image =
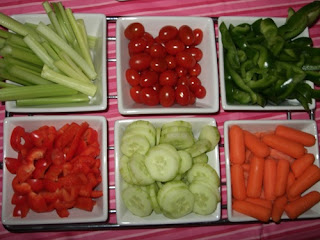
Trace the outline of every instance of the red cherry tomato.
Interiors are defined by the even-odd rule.
[[[155,91],[159,93],[162,86],[158,83],[160,82],[157,82],[157,83],[152,86],[152,87]]]
[[[155,58],[151,60],[150,65],[151,69],[157,72],[164,72],[167,68],[167,63],[165,59],[163,58]]]
[[[167,70],[167,71],[162,72],[159,77],[159,81],[160,85],[164,86],[166,85],[171,86],[175,86],[177,81],[177,73],[175,71],[171,70]]]
[[[143,36],[143,38],[146,40],[146,44],[145,51],[149,53],[150,48],[155,42],[154,38],[153,37],[150,33],[146,32],[145,32]]]
[[[129,61],[129,64],[131,68],[137,70],[137,71],[141,71],[147,69],[150,65],[151,59],[152,59],[150,55],[146,53],[139,53],[137,54],[132,56]]]
[[[139,85],[140,81],[140,76],[139,72],[134,69],[129,68],[129,69],[126,70],[126,79],[131,86],[135,86]]]
[[[174,56],[172,55],[168,55],[165,57],[165,61],[166,59],[168,69],[175,69],[176,65],[176,61]]]
[[[185,48],[185,46],[183,42],[177,39],[172,39],[174,40],[168,40],[170,41],[166,42],[165,47],[168,53],[168,54],[175,55],[179,52],[183,51]]]
[[[167,41],[175,38],[178,34],[178,29],[174,26],[169,25],[162,27],[159,32],[159,38],[164,41]]]
[[[159,94],[160,104],[165,107],[169,107],[173,105],[175,101],[175,89],[174,91],[173,87],[166,85],[161,88]]]
[[[159,104],[159,93],[151,87],[145,87],[147,88],[142,88],[141,93],[141,98],[143,103],[149,106],[154,106],[158,104]]]
[[[197,28],[193,30],[193,31],[195,38],[193,45],[197,45],[201,43],[203,39],[203,31],[201,29]]]
[[[156,58],[161,57],[165,57],[167,54],[165,47],[158,43],[154,43],[154,44],[150,46],[150,50],[149,54],[152,55],[150,56]]]
[[[181,66],[177,66],[175,69],[175,70],[178,75],[178,77],[186,76],[188,72],[187,69]]]
[[[189,86],[189,77],[185,75],[183,77],[182,75],[179,79],[178,77],[178,80],[176,85],[184,85]]]
[[[185,106],[189,104],[190,100],[190,91],[187,85],[177,85],[175,92],[175,99],[177,103],[183,106]]]
[[[145,31],[144,27],[141,23],[135,22],[127,26],[124,32],[125,37],[130,40],[133,39],[139,38],[143,36]]]
[[[186,25],[182,25],[179,29],[179,34],[178,32],[179,38],[186,46],[189,46],[193,44],[195,40],[195,37],[193,31],[190,27]]]
[[[201,72],[201,68],[200,64],[196,63],[195,66],[189,69],[189,75],[192,76],[199,76]]]
[[[143,52],[145,50],[147,43],[147,41],[143,38],[138,38],[136,39],[132,39],[128,44],[128,48],[130,53],[133,54]]]
[[[189,47],[191,48],[187,48],[185,51],[189,52],[194,57],[197,62],[198,62],[202,59],[203,55],[203,53],[199,48],[195,47]]]
[[[189,69],[187,68],[191,68],[195,66],[196,62],[195,58],[189,53],[187,51],[183,51],[178,53],[177,52],[176,59],[177,63],[179,66]]]
[[[142,103],[141,94],[140,95],[142,88],[139,84],[138,86],[135,86],[130,89],[130,95],[133,100],[137,103]]]
[[[200,99],[204,98],[206,95],[206,90],[204,86],[201,85],[197,87],[194,93],[195,93],[195,96]]]
[[[148,70],[146,70],[142,72],[140,80],[140,86],[143,87],[150,87],[154,85],[158,82],[158,79],[159,77],[157,72]]]
[[[201,85],[201,82],[199,78],[193,76],[188,79],[188,84],[189,88],[192,92],[196,92],[195,91],[197,88],[198,87]]]
[[[195,95],[191,90],[190,93],[189,105],[193,105],[196,101],[196,99]]]

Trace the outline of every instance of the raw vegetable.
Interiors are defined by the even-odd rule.
[[[309,153],[308,153],[303,156],[295,160],[290,166],[293,173],[296,178],[297,178],[310,166],[314,163],[315,159],[314,155]]]
[[[271,158],[266,158],[264,164],[264,172],[263,177],[264,175],[263,181],[264,193],[265,199],[269,200],[273,200],[276,198],[275,193],[275,188],[277,181],[277,163],[275,159]]]
[[[232,195],[235,199],[240,200],[245,200],[247,196],[246,191],[246,187],[245,183],[244,172],[242,166],[239,164],[234,164],[236,165],[232,165],[230,169],[231,179],[232,191]]]
[[[263,207],[259,205],[243,200],[234,200],[232,206],[233,209],[239,212],[247,215],[257,219],[260,221],[264,222],[268,222],[271,215],[271,209]]]
[[[199,130],[199,139],[195,139],[192,129],[192,125],[188,122],[179,120],[169,122],[157,127],[153,126],[149,121],[143,120],[138,120],[129,124],[124,131],[121,141],[121,149],[122,155],[119,161],[119,167],[121,176],[127,185],[122,191],[122,198],[125,205],[130,212],[137,216],[149,216],[153,211],[157,214],[162,214],[169,218],[180,218],[192,212],[198,214],[205,215],[212,214],[216,209],[218,204],[221,200],[219,189],[220,185],[220,180],[218,175],[214,168],[206,162],[197,163],[193,161],[193,156],[199,156],[199,152],[205,155],[217,146],[219,137],[215,130],[209,126],[205,125]],[[205,134],[203,132],[201,140],[200,136],[203,129],[212,129]],[[187,133],[189,138],[183,138],[179,136]],[[143,209],[141,203],[146,203],[146,209]],[[173,140],[179,139],[178,143]],[[146,187],[146,191],[142,190]]]
[[[234,125],[230,127],[229,136],[230,142],[229,140],[230,156],[230,161],[235,164],[240,164],[244,163],[245,159],[245,148],[244,135],[243,131],[239,126],[235,125]]]
[[[281,218],[282,215],[285,209],[285,207],[288,201],[286,196],[284,194],[283,196],[276,198],[273,204],[271,216],[272,220],[273,221],[277,223],[280,222]]]
[[[304,132],[300,130],[296,129],[281,125],[279,125],[275,130],[275,134],[292,140],[300,143],[308,147],[313,146],[315,143],[315,137],[311,134]]]
[[[287,181],[290,168],[289,162],[287,160],[279,159],[277,163],[276,179],[275,192],[275,196],[278,197],[279,197],[285,194]]]
[[[248,179],[247,188],[247,196],[253,198],[257,198],[259,197],[261,193],[263,180],[264,164],[264,159],[256,156],[253,156],[250,163],[250,167]]]

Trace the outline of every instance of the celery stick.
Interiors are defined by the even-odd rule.
[[[7,64],[16,65],[26,68],[38,73],[41,73],[42,69],[43,68],[30,63],[17,59],[10,56],[5,56],[7,57],[3,58],[5,63]]]
[[[35,85],[25,80],[17,78],[18,77],[15,77],[8,73],[6,69],[0,68],[0,77],[4,78],[13,82],[17,83],[21,85],[26,86]]]
[[[21,48],[15,47],[8,45],[5,46],[5,47],[0,50],[0,55],[4,57],[8,56],[8,55],[24,61],[29,62],[35,64],[39,66],[42,66],[43,64],[42,60],[37,56],[34,54],[27,51],[23,51]]]
[[[35,54],[46,64],[51,68],[56,71],[60,71],[55,67],[54,62],[54,61],[42,45],[37,41],[30,35],[28,35],[24,37],[24,39],[25,43],[29,46],[30,50],[31,48]]]
[[[0,101],[11,101],[23,99],[28,99],[41,97],[45,97],[64,96],[73,95],[79,93],[75,90],[58,84],[53,84],[49,85],[43,85],[23,86],[15,88],[6,88],[0,89]]]
[[[35,106],[50,105],[57,104],[76,103],[80,103],[89,102],[89,98],[87,95],[80,93],[78,94],[72,95],[70,96],[54,97],[37,98],[29,99],[24,99],[18,100],[16,101],[16,105],[21,107],[26,106]]]
[[[59,51],[59,55],[61,59],[75,71],[80,75],[81,75],[83,79],[88,79],[87,77],[82,71],[73,61],[65,52],[61,51],[60,53]]]
[[[94,66],[92,60],[89,49],[86,44],[84,39],[81,33],[81,31],[75,18],[70,8],[66,8],[66,13],[71,25],[74,32],[77,40],[79,44],[82,55],[90,67],[94,70]]]
[[[97,37],[89,35],[88,36],[88,41],[89,47],[90,49],[94,49],[96,44],[97,38]]]
[[[16,45],[23,47],[28,47],[26,43],[22,40],[24,39],[19,36],[15,34],[13,34],[11,35],[7,38],[8,43],[9,42],[11,42]]]
[[[81,34],[83,39],[84,39],[85,45],[88,50],[89,48],[88,39],[88,35],[86,29],[85,24],[83,19],[78,19],[76,20]]]
[[[9,32],[2,29],[0,29],[0,37],[4,38],[8,38],[12,33]]]
[[[72,88],[89,96],[94,96],[96,92],[97,88],[96,87],[93,83],[88,82],[88,83],[80,81],[76,79],[71,78],[62,74],[60,74],[52,70],[46,65],[44,65],[41,76],[44,78],[56,83]]]
[[[57,60],[59,61],[55,61],[54,63],[57,68],[66,75],[72,78],[80,80],[84,82],[90,82],[90,80],[84,75],[82,75],[75,71],[72,67],[67,64],[62,60]]]
[[[71,47],[64,41],[53,31],[47,26],[44,23],[40,22],[37,28],[37,31],[44,37],[49,40],[49,42],[53,43],[62,50],[66,52],[70,57],[84,72],[89,78],[90,80],[94,80],[96,78],[97,74],[92,68],[88,66],[87,62]]]
[[[6,39],[0,37],[0,48],[3,48],[4,47],[6,43]]]
[[[45,41],[40,44],[45,48],[48,53],[52,58],[55,61],[60,60],[60,58],[53,48],[52,47],[47,41]]]
[[[13,65],[8,67],[8,74],[9,72],[12,76],[25,80],[34,84],[45,85],[49,85],[53,84],[52,82],[39,76],[33,73],[29,70],[29,71],[23,68],[18,66]]]
[[[19,87],[18,85],[11,84],[0,81],[0,88],[6,88]]]
[[[56,17],[64,35],[66,39],[69,44],[72,44],[75,37],[69,31],[69,30],[66,25],[62,16],[62,14],[59,7],[57,3],[53,2],[54,3],[51,3],[53,8],[56,15]]]

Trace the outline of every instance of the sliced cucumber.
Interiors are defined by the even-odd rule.
[[[154,135],[156,134],[156,130],[152,123],[148,121],[144,120],[139,120],[135,121],[129,124],[126,129],[140,128],[140,129],[143,128],[150,130]]]
[[[210,149],[207,151],[212,151],[216,146],[220,140],[220,134],[217,127],[215,126],[209,125],[205,125],[207,126],[202,127],[200,132],[199,139],[206,139],[210,141],[211,145]]]
[[[169,132],[165,134],[161,134],[160,143],[165,143],[173,145],[176,149],[181,150],[183,150],[190,147],[194,144],[194,137],[192,133],[193,132]]]
[[[164,182],[169,181],[175,178],[178,173],[180,165],[180,159],[177,159],[168,149],[161,147],[161,144],[158,145],[151,148],[150,149],[146,155],[145,162],[145,164],[152,178],[156,180],[157,181]]]
[[[192,159],[191,154],[186,151],[182,150],[179,150],[178,153],[180,156],[181,161],[180,164],[179,173],[182,174],[188,171],[192,166]]]
[[[192,129],[192,127],[191,123],[190,123],[186,121],[181,120],[177,120],[175,121],[169,122],[162,125],[162,129],[164,129],[168,127],[175,126],[182,126],[187,127],[191,129]]]
[[[170,152],[174,158],[176,158],[180,163],[180,156],[178,152],[175,147],[170,144],[163,143],[158,145],[157,146],[157,147],[165,150],[166,151]]]
[[[187,178],[189,183],[192,183],[194,179],[195,179],[198,177],[202,177],[206,178],[208,182],[214,186],[219,187],[220,185],[220,180],[218,175],[214,168],[212,168],[209,164],[203,163],[197,163],[192,166],[192,167],[187,173]]]
[[[221,197],[219,189],[219,187],[215,184],[211,182],[209,182],[207,178],[203,177],[199,176],[201,177],[195,177],[197,178],[193,179],[193,182],[191,183],[201,184],[205,185],[213,191],[216,196],[218,202],[222,201],[221,200]]]
[[[157,129],[156,127],[156,144],[154,145],[158,145],[160,143],[161,129],[159,126]]]
[[[127,156],[130,157],[135,153],[146,154],[148,151],[150,147],[149,140],[148,142],[147,138],[141,135],[132,135],[128,136],[128,135],[124,138],[122,138],[120,148],[122,153]]]
[[[119,165],[119,169],[121,176],[125,182],[129,183],[130,184],[134,184],[132,177],[132,175],[131,171],[128,166],[128,162],[131,160],[125,155],[124,155],[120,158]]]
[[[129,168],[131,171],[133,177],[135,178],[138,185],[149,185],[155,182],[155,181],[151,176],[145,164],[145,156],[138,153],[134,153],[131,157],[129,162],[128,163]]]
[[[127,136],[131,137],[132,136],[144,136],[148,141],[151,147],[155,145],[156,139],[156,133],[155,131],[151,131],[150,129],[142,127],[136,127],[129,129],[127,128],[124,133],[123,136],[122,140],[125,141]]]
[[[153,210],[152,205],[149,194],[143,190],[138,186],[135,186],[131,185],[122,191],[122,198],[124,202],[125,205],[130,212],[135,215],[141,217],[149,216],[152,212]]]
[[[168,126],[170,127],[162,128],[161,133],[161,135],[166,134],[172,132],[188,132],[192,134],[193,134],[192,131],[192,129],[188,127],[184,126]]]
[[[192,158],[196,157],[204,153],[208,152],[211,146],[211,142],[209,140],[205,139],[198,139],[192,146],[186,149],[185,150],[191,154]]]
[[[168,182],[167,182],[163,184],[162,185],[158,192],[157,196],[158,202],[162,201],[162,200],[166,195],[169,191],[176,189],[177,188],[184,187],[188,186],[183,182],[178,180],[173,180]]]
[[[157,193],[159,188],[158,187],[156,183],[152,184],[148,186],[148,190],[150,197],[153,209],[156,214],[160,214],[161,212],[160,206],[159,206],[157,198]]]
[[[218,202],[215,193],[207,186],[203,184],[195,182],[192,182],[189,186],[189,190],[193,193],[195,200],[193,208],[193,212],[202,215],[207,215],[211,214],[216,210]]]
[[[203,153],[199,155],[193,158],[192,157],[193,164],[198,163],[208,163],[208,155],[205,153]]]

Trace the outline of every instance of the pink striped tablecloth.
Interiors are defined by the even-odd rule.
[[[272,223],[268,224],[255,223],[243,224],[214,224],[202,226],[192,226],[159,228],[121,229],[116,228],[91,231],[65,231],[21,233],[12,233],[0,225],[0,239],[61,239],[93,239],[97,240],[104,239],[296,239],[320,239],[320,219],[313,220],[288,221],[277,224]],[[134,0],[123,2],[119,2],[115,0],[63,0],[63,4],[67,7],[71,7],[75,13],[101,13],[107,16],[206,16],[210,17],[229,16],[261,16],[286,17],[288,7],[296,9],[312,1],[304,0],[186,0]],[[205,115],[215,118],[223,140],[223,124],[226,120],[235,119],[287,119],[287,112],[225,112],[220,106],[220,110],[217,114]],[[0,12],[7,14],[44,13],[40,0],[0,0]],[[107,111],[89,113],[83,113],[87,115],[97,115],[104,116],[108,121],[108,132],[109,144],[113,147],[114,125],[115,120],[124,119],[130,117],[121,116],[118,111],[116,98],[109,98]],[[115,62],[108,62],[108,96],[117,96],[116,73]],[[320,47],[320,21],[310,29],[310,34],[316,47]],[[114,186],[114,153],[110,149],[108,158],[109,164],[109,184]],[[5,116],[5,107],[0,105],[0,156],[3,151],[3,120]],[[226,178],[225,169],[224,150],[220,147],[221,176],[224,183]],[[110,41],[108,45],[108,58],[115,58],[115,42]],[[309,115],[304,112],[293,112],[291,115],[292,119],[308,119]],[[110,209],[115,209],[115,191],[110,189]],[[315,112],[315,119],[320,130],[320,102]],[[115,24],[108,24],[109,36],[115,36]],[[226,205],[226,190],[225,185],[222,189],[222,203]],[[111,213],[107,223],[116,223],[116,215]],[[227,218],[226,210],[222,209],[222,218]],[[204,115],[188,115],[188,117],[200,117]],[[0,171],[1,179],[0,185],[2,189],[2,171]]]

